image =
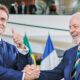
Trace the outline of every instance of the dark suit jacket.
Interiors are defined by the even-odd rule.
[[[21,14],[22,14],[22,6],[19,6],[18,9],[18,13]],[[27,14],[27,7],[25,5],[24,10],[24,14]]]
[[[11,6],[10,10],[10,14],[16,14],[16,12],[14,6]],[[17,8],[18,8],[18,7],[17,6]]]
[[[30,54],[24,55],[22,55],[22,54],[18,52],[17,48],[15,46],[8,43],[2,40],[0,43],[0,80],[22,80],[22,77],[23,73],[21,71],[24,67],[26,64],[31,64],[31,59]]]
[[[37,9],[35,5],[30,5],[29,8],[29,13],[32,14],[36,14]]]
[[[63,58],[61,62],[55,69],[46,71],[41,71],[40,76],[38,80],[59,80],[64,77],[65,79],[66,80],[72,80],[71,74],[73,69],[73,68],[76,58],[78,47],[79,46],[76,46],[66,51],[65,52]],[[77,76],[80,77],[79,74],[80,76],[80,65],[79,63]],[[77,79],[76,78],[76,80],[77,80]]]

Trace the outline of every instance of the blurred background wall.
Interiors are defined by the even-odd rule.
[[[42,12],[44,8],[44,13],[43,14],[48,14],[49,13],[48,10],[49,6],[50,6],[52,1],[55,1],[55,4],[57,8],[57,14],[63,15],[64,13],[64,15],[73,14],[75,12],[80,12],[80,0],[35,0],[35,3],[34,3],[37,7],[38,11],[37,9],[37,14],[42,14]],[[15,1],[19,2],[17,3],[20,4],[21,0],[0,0],[0,3],[4,4],[10,9],[12,3],[16,2]],[[23,0],[25,1],[28,8],[28,14],[29,12],[29,6],[32,2],[34,0]]]

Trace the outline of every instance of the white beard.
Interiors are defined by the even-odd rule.
[[[73,42],[78,45],[80,44],[80,38],[75,42],[73,38],[72,37]]]
[[[78,39],[75,41],[76,40],[72,37],[73,42],[78,45],[80,44],[80,34],[78,34]]]

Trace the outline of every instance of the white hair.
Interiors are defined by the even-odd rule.
[[[79,15],[80,17],[80,12],[77,12],[75,13],[70,17],[76,16],[74,15]]]
[[[77,12],[73,14],[72,15],[70,18],[70,20],[75,16],[79,15],[80,17],[80,12]],[[69,20],[69,22],[70,22],[70,21]]]

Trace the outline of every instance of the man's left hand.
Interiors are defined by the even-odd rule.
[[[23,43],[23,39],[22,35],[14,31],[16,30],[12,29],[12,36],[13,40],[16,44],[18,48],[25,49],[25,47]]]

